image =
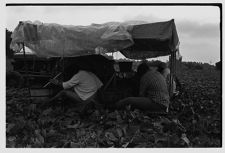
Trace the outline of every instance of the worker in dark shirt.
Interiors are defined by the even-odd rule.
[[[144,110],[155,111],[166,111],[169,105],[169,94],[167,86],[166,79],[161,73],[157,71],[149,70],[147,63],[141,63],[138,68],[137,73],[140,77],[139,97],[130,97],[123,99],[116,103],[116,107],[118,108],[122,108],[128,105],[131,105],[132,107]]]

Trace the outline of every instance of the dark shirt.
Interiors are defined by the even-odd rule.
[[[157,71],[147,71],[142,77],[140,81],[140,90],[139,92],[140,96],[145,97],[147,97],[154,102],[161,104],[167,107],[169,106],[169,95],[166,80],[163,76],[162,74]]]

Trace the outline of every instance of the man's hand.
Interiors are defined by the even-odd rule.
[[[50,79],[50,81],[48,81],[55,85],[60,85],[59,81],[56,79]]]

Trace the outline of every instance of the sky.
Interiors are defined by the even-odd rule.
[[[134,21],[157,22],[166,21],[174,18],[180,42],[180,51],[183,61],[193,61],[214,64],[220,60],[220,30],[219,26],[220,22],[220,11],[219,7],[213,6],[148,6],[143,6],[6,6],[6,28],[11,31],[13,31],[20,21],[28,21],[26,20],[34,21],[38,20],[44,23],[56,23],[64,25],[89,25],[93,23],[101,24],[106,22],[117,21],[121,22],[126,21]],[[116,56],[120,58],[120,55]]]

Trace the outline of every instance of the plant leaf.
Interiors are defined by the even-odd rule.
[[[114,135],[114,134],[110,132],[106,132],[105,134],[105,138],[106,136],[109,140],[114,141],[118,141],[118,140]]]
[[[73,148],[80,148],[80,144],[78,143],[70,142],[70,147]]]
[[[128,148],[127,147],[130,143],[131,142],[127,142],[121,146],[124,148]]]
[[[15,141],[16,139],[16,137],[14,136],[10,136],[9,138],[8,136],[8,141]]]
[[[190,141],[187,137],[186,134],[182,134],[181,138],[189,147],[190,145]]]
[[[155,136],[154,134],[155,139],[155,143],[158,143],[160,141],[164,141],[162,142],[168,141],[168,137],[164,135],[160,134],[156,134]]]
[[[123,133],[121,129],[119,128],[116,129],[116,130],[119,137],[122,137],[123,135]]]
[[[6,130],[7,133],[9,133],[11,129],[16,125],[12,123],[10,124],[8,124]]]
[[[45,110],[42,112],[42,115],[48,115],[51,111],[52,113],[52,109],[50,108]]]
[[[78,122],[77,124],[71,125],[67,125],[67,128],[70,128],[75,129],[80,127],[80,123]]]

